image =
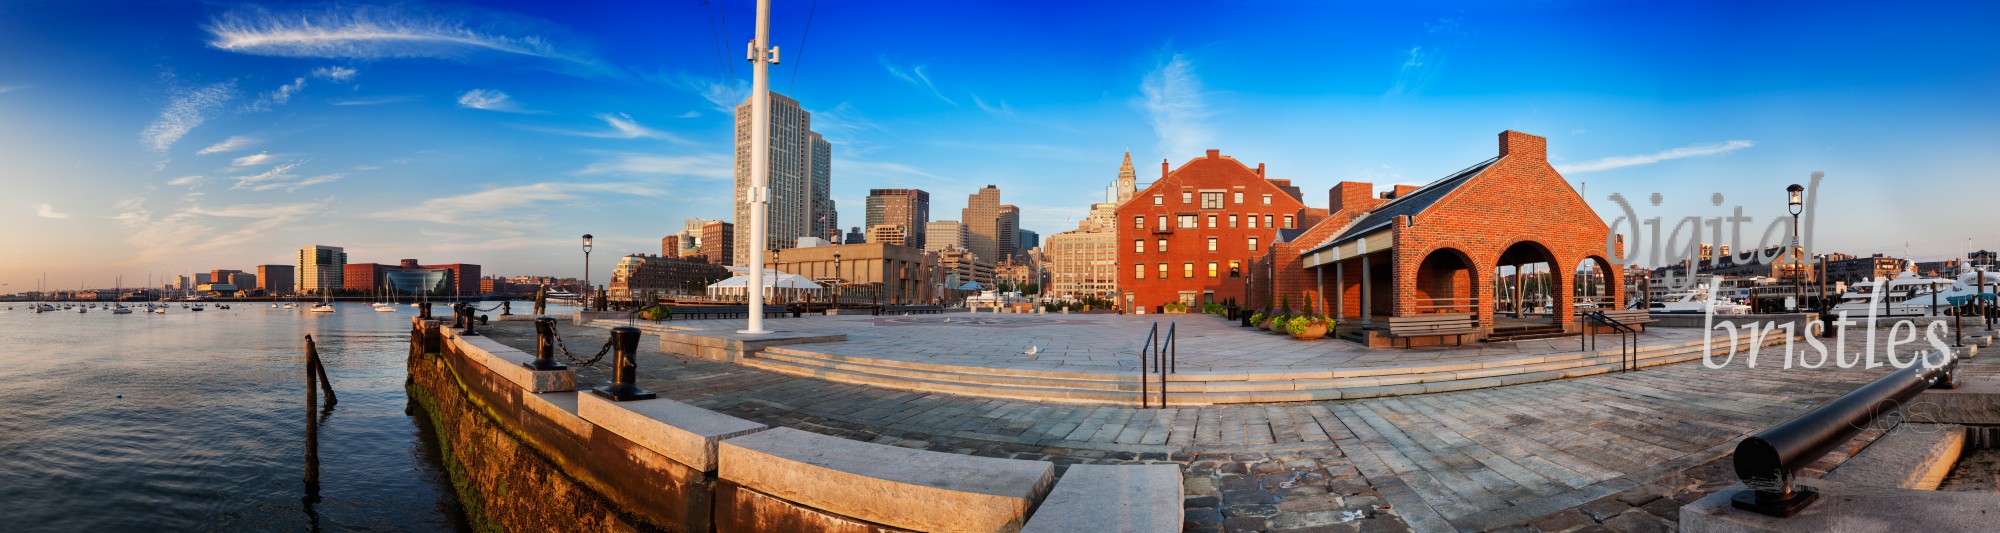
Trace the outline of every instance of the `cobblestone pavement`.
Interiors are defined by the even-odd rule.
[[[1578,531],[1668,531],[1676,527],[1679,506],[1735,482],[1726,456],[1742,436],[1785,420],[1886,373],[1887,369],[1785,369],[1768,358],[1751,370],[1739,358],[1727,369],[1711,370],[1694,361],[1626,373],[1467,391],[1379,399],[1156,409],[1045,403],[901,391],[819,381],[658,352],[650,335],[640,354],[640,384],[670,398],[747,419],[858,440],[952,453],[1052,461],[1060,475],[1069,465],[1172,462],[1185,466],[1187,531]],[[533,349],[533,329],[524,323],[495,323],[486,333],[513,347]],[[563,327],[573,351],[593,352],[606,336],[602,329]],[[608,363],[578,373],[579,388],[605,382]],[[1827,468],[1874,438],[1866,433],[1823,462]]]
[[[766,328],[791,332],[847,334],[848,341],[789,346],[797,350],[837,355],[975,367],[1094,372],[1132,372],[1138,367],[1138,354],[1151,326],[1157,323],[1162,335],[1175,325],[1180,372],[1349,368],[1478,362],[1579,351],[1576,337],[1408,349],[1372,349],[1331,338],[1304,342],[1285,335],[1242,328],[1233,323],[1211,315],[1055,315],[952,313],[894,317],[836,316],[767,320]],[[1641,335],[1644,345],[1701,340],[1700,330],[1653,328]],[[665,323],[678,328],[733,331],[744,327],[739,320],[684,320]]]

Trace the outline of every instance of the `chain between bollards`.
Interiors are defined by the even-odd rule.
[[[618,402],[651,399],[658,397],[655,393],[636,386],[636,354],[641,334],[639,329],[627,325],[611,328],[611,340],[609,344],[616,352],[613,384],[592,390],[598,395]]]

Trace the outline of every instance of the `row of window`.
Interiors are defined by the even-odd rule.
[[[1207,240],[1207,251],[1211,252],[1215,252],[1219,251],[1218,242],[1218,237],[1209,237]],[[1259,250],[1259,239],[1256,237],[1248,237],[1247,242],[1248,250],[1254,252]],[[1134,239],[1134,253],[1145,253],[1144,239]],[[1168,239],[1157,239],[1157,251],[1161,253],[1168,252]]]
[[[1261,214],[1263,227],[1270,228],[1282,227],[1288,229],[1295,228],[1295,219],[1293,215],[1282,215],[1282,226],[1275,225],[1280,219],[1271,214]],[[1252,214],[1241,217],[1237,214],[1227,214],[1227,228],[1239,228],[1239,221],[1247,222],[1247,228],[1259,228],[1259,215]],[[1183,229],[1196,229],[1200,227],[1200,221],[1197,215],[1185,214],[1176,216],[1176,227]],[[1157,215],[1157,229],[1163,231],[1169,229],[1169,220],[1167,215]],[[1206,215],[1206,228],[1218,228],[1220,217],[1214,214]],[[1134,216],[1133,229],[1146,229],[1144,215]]]
[[[1223,208],[1224,193],[1220,191],[1204,191],[1199,193],[1201,197],[1200,209],[1219,209]],[[1181,191],[1181,205],[1194,204],[1194,191]],[[1233,205],[1244,205],[1244,191],[1233,191]],[[1155,194],[1153,198],[1153,205],[1164,205],[1164,195]],[[1272,205],[1272,194],[1262,194],[1262,205]]]
[[[1192,279],[1196,277],[1196,262],[1183,262],[1182,274],[1184,279]],[[1220,264],[1214,261],[1206,262],[1207,272],[1207,277],[1212,279],[1221,277]],[[1156,270],[1158,279],[1169,279],[1170,263],[1157,263]],[[1240,261],[1228,261],[1228,269],[1227,276],[1231,278],[1240,277]],[[1146,279],[1147,264],[1142,263],[1134,263],[1134,279]]]

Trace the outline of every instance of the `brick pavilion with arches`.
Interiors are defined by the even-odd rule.
[[[1616,309],[1622,301],[1622,242],[1546,159],[1546,138],[1514,131],[1499,133],[1499,155],[1421,187],[1401,185],[1378,196],[1369,182],[1342,182],[1329,191],[1329,215],[1314,226],[1280,238],[1253,266],[1249,300],[1273,308],[1281,299],[1335,317],[1340,335],[1375,346],[1411,346],[1537,335],[1558,335],[1582,330],[1575,315],[1579,308]],[[1401,335],[1400,327],[1419,325],[1454,332],[1448,335]]]

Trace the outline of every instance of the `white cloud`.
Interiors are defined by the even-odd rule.
[[[29,85],[0,85],[0,94],[4,94],[26,89],[33,88]]]
[[[1213,134],[1206,120],[1210,116],[1202,89],[1201,81],[1195,71],[1193,63],[1181,54],[1175,53],[1145,76],[1141,84],[1139,105],[1145,112],[1159,140],[1158,149],[1169,157],[1190,157],[1205,150],[1211,142]]]
[[[203,177],[198,175],[192,175],[176,178],[168,181],[167,184],[173,186],[191,186],[199,184]]]
[[[644,175],[684,176],[722,180],[734,179],[733,161],[728,155],[715,153],[672,156],[621,153],[611,155],[605,160],[593,163],[578,171],[577,174]]]
[[[644,76],[647,80],[694,93],[700,96],[718,110],[726,114],[733,114],[736,106],[749,91],[749,84],[742,80],[718,80],[705,77],[684,74],[676,75],[662,74]]]
[[[685,119],[690,118],[696,118],[702,115],[699,111],[691,110],[676,116],[677,118],[681,118]]]
[[[211,36],[208,44],[217,49],[253,55],[345,59],[430,58],[470,60],[486,56],[538,59],[559,64],[557,69],[586,74],[607,74],[596,59],[585,53],[557,46],[553,38],[540,34],[553,30],[547,23],[509,14],[461,9],[452,13],[421,11],[412,8],[373,6],[335,6],[281,13],[260,7],[245,7],[226,12],[210,20],[204,27]],[[539,31],[529,32],[528,27],[539,27]]]
[[[35,211],[36,215],[43,218],[56,219],[65,219],[70,218],[71,214],[65,213],[57,212],[51,204],[34,204]]]
[[[1421,46],[1414,46],[1408,50],[1403,64],[1399,67],[1396,82],[1384,96],[1393,97],[1404,95],[1417,95],[1433,81],[1441,70],[1444,60],[1444,55],[1442,49],[1435,47],[1428,49]]]
[[[237,178],[237,183],[230,189],[241,189],[265,182],[290,180],[295,177],[289,172],[301,164],[295,161],[277,165],[260,174]]]
[[[232,159],[232,166],[243,167],[248,166],[252,166],[264,163],[275,157],[265,152],[259,153]]]
[[[196,152],[197,155],[205,155],[230,152],[239,150],[263,142],[259,139],[240,135],[232,136],[222,141],[202,149]]]
[[[283,189],[287,192],[292,192],[310,186],[334,182],[344,178],[345,174],[336,173],[310,177],[295,181],[279,181],[263,183],[249,188],[253,191],[265,191]]]
[[[1585,173],[1634,166],[1647,165],[1677,159],[1720,155],[1755,146],[1755,142],[1750,140],[1730,140],[1722,143],[1702,144],[1679,147],[1650,154],[1608,157],[1576,164],[1562,165],[1556,167],[1559,172],[1567,174]]]
[[[413,207],[368,214],[371,218],[421,221],[441,224],[506,228],[515,229],[534,226],[539,221],[542,208],[554,203],[578,200],[583,193],[611,193],[657,197],[666,195],[663,191],[633,184],[617,183],[566,183],[545,182],[533,184],[496,188],[462,195],[429,199]]]
[[[112,218],[129,230],[126,242],[138,250],[138,260],[146,261],[184,254],[238,248],[262,239],[270,232],[290,228],[312,216],[326,214],[324,203],[249,204],[211,208],[198,205],[190,205],[163,216],[156,216],[138,202],[120,206],[126,210]],[[192,196],[183,198],[192,204],[201,197]],[[216,219],[237,219],[214,224]]]
[[[987,104],[975,93],[972,98],[976,106],[990,115],[998,117],[1011,117],[1015,116],[1015,111],[1003,100],[996,106]]]
[[[532,112],[522,108],[506,93],[498,90],[472,89],[463,93],[458,97],[457,101],[460,106],[473,109],[513,113],[528,113]]]
[[[316,68],[312,72],[313,76],[338,82],[345,82],[350,81],[359,73],[356,69],[338,66]]]
[[[956,106],[957,104],[940,92],[925,71],[926,65],[917,65],[907,70],[902,69],[893,64],[886,55],[878,56],[878,61],[890,75],[916,87],[926,89],[939,99],[949,104]]]
[[[837,175],[868,177],[883,179],[913,181],[915,179],[956,181],[955,179],[940,175],[906,164],[890,162],[843,159],[837,159],[830,164]]]
[[[597,138],[616,139],[654,139],[689,145],[687,140],[665,132],[646,127],[638,123],[628,115],[622,113],[614,114],[596,114],[596,118],[605,122],[611,129],[607,131],[581,131],[530,127],[525,129],[568,135]]]
[[[248,111],[255,112],[268,111],[275,107],[287,104],[291,98],[305,88],[306,77],[298,77],[291,83],[281,86],[277,89],[262,95],[244,108]]]
[[[234,82],[225,82],[208,85],[195,90],[181,89],[172,92],[167,105],[160,114],[140,135],[146,146],[156,152],[165,152],[183,136],[206,121],[210,114],[214,113],[235,96]]]

